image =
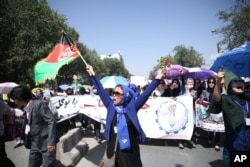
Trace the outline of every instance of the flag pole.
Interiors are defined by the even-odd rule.
[[[83,61],[85,65],[89,65],[88,64],[82,56],[80,52],[78,52],[79,55]]]
[[[72,43],[74,42],[70,40],[64,31],[63,32],[63,36],[64,34],[65,38],[70,45],[70,49],[73,50],[74,50],[74,45],[76,44]],[[88,65],[88,64],[83,57],[79,51],[78,52],[78,53],[81,58],[86,66]],[[94,71],[92,70],[90,70],[91,74],[94,75],[95,75]]]
[[[88,64],[83,57],[79,51],[78,52],[78,53],[81,58],[86,66],[88,65]],[[94,72],[91,68],[90,70],[91,74],[94,75],[96,74]]]

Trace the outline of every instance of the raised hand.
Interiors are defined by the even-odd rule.
[[[220,84],[221,80],[225,77],[225,71],[224,73],[223,68],[222,66],[219,70],[219,72],[217,74],[217,79]]]
[[[161,79],[166,75],[166,71],[164,70],[166,70],[164,67],[163,69],[159,69],[157,72],[157,76],[156,74],[155,79]]]
[[[95,73],[92,66],[88,64],[86,65],[86,69],[90,76],[96,75],[95,74]]]

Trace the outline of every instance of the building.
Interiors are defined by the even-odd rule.
[[[118,52],[113,54],[105,55],[100,55],[101,60],[103,60],[105,58],[114,58],[118,60],[123,62],[123,58],[122,55],[118,49]]]

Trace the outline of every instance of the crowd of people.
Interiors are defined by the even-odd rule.
[[[91,87],[86,88],[82,87],[78,89],[74,94],[74,90],[70,85],[65,91],[59,88],[53,91],[47,88],[40,88],[32,89],[30,84],[16,86],[7,94],[1,94],[0,107],[0,158],[2,166],[14,167],[15,166],[11,160],[7,156],[5,149],[5,142],[15,140],[16,142],[14,149],[24,145],[25,141],[25,136],[30,133],[32,137],[30,148],[29,161],[29,167],[41,166],[48,167],[54,167],[56,155],[56,144],[61,136],[67,133],[71,129],[76,128],[76,121],[80,121],[82,128],[86,130],[93,125],[96,138],[101,143],[100,123],[89,118],[82,114],[74,115],[76,116],[61,121],[56,108],[50,101],[51,97],[56,96],[83,95],[92,93]]]
[[[223,155],[224,165],[228,167],[229,161],[230,151],[250,151],[250,144],[241,138],[243,135],[250,137],[250,121],[249,104],[250,80],[247,78],[239,78],[231,72],[226,70],[218,72],[217,77],[211,77],[204,81],[197,78],[184,78],[184,75],[178,78],[174,78],[170,80],[164,79],[165,75],[164,71],[160,68],[154,79],[150,82],[145,81],[139,85],[131,83],[128,85],[118,85],[112,89],[104,89],[100,81],[94,72],[93,67],[88,64],[86,68],[93,85],[87,88],[82,87],[76,90],[70,86],[64,91],[58,89],[53,92],[47,88],[43,89],[36,89],[33,93],[29,84],[13,88],[6,101],[0,101],[1,110],[0,135],[1,160],[10,166],[15,166],[7,157],[4,144],[7,134],[11,134],[10,139],[16,141],[16,148],[22,145],[22,141],[25,133],[29,131],[33,136],[29,158],[29,167],[43,165],[44,167],[49,166],[53,166],[56,154],[56,144],[61,136],[65,134],[69,130],[76,127],[76,121],[80,121],[81,127],[86,130],[93,125],[94,135],[96,139],[99,143],[105,139],[107,143],[107,147],[105,151],[105,156],[109,158],[115,154],[117,155],[115,160],[116,166],[125,166],[129,167],[136,166],[142,166],[139,148],[139,143],[146,141],[146,136],[140,125],[137,113],[149,97],[167,97],[174,98],[181,95],[191,95],[193,98],[193,107],[195,111],[195,100],[200,99],[206,101],[210,104],[208,110],[211,113],[217,113],[222,112],[225,124],[225,133],[213,132],[209,131],[205,132],[208,146],[213,146],[216,151],[220,150],[220,140],[223,134],[224,136]],[[59,119],[55,108],[50,102],[51,96],[63,96],[93,94],[93,87],[96,91],[95,94],[99,96],[107,109],[107,117],[103,135],[101,133],[101,123],[95,121],[83,114],[71,118],[58,123]],[[193,148],[195,148],[200,135],[205,133],[194,125],[194,130],[190,141],[180,140],[175,140],[181,150],[188,144]],[[8,121],[3,119],[4,115],[10,115],[13,120]],[[29,126],[23,127],[25,118],[30,123]],[[104,166],[105,158],[100,162],[100,166]],[[168,145],[168,140],[164,140],[165,145]]]

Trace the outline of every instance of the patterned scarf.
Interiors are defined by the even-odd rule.
[[[117,114],[117,134],[120,147],[121,150],[128,149],[131,147],[129,134],[126,120],[125,115],[126,111],[125,108],[129,102],[130,102],[133,97],[134,99],[134,94],[132,90],[127,86],[123,85],[123,100],[121,104],[115,107]]]
[[[121,150],[125,149],[129,149],[131,147],[127,124],[125,116],[126,111],[124,110],[123,106],[115,106],[117,114],[117,134],[120,147]]]

